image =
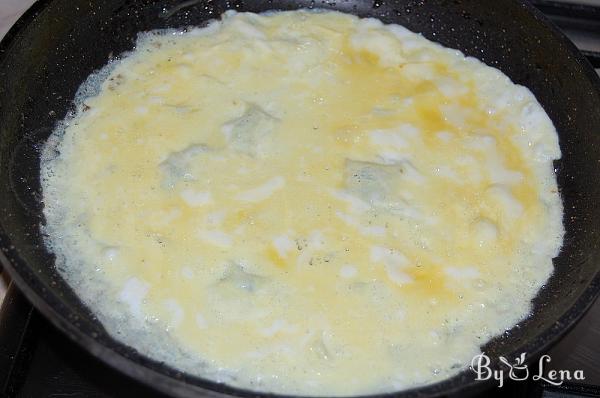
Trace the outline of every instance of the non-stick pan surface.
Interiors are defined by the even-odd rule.
[[[500,69],[514,81],[531,89],[556,125],[564,158],[556,163],[559,185],[565,206],[564,221],[567,232],[562,252],[555,262],[555,273],[535,299],[533,315],[483,348],[493,358],[527,352],[530,357],[546,348],[570,327],[592,303],[600,287],[600,80],[571,43],[530,6],[514,0],[470,1],[429,0],[425,1],[335,0],[331,2],[300,0],[163,1],[139,0],[39,0],[8,34],[0,47],[0,259],[24,293],[45,316],[90,352],[121,371],[159,390],[181,397],[228,394],[253,396],[257,394],[220,385],[183,374],[162,364],[148,359],[111,338],[56,272],[52,255],[45,250],[39,228],[43,220],[39,175],[39,150],[55,125],[72,106],[71,101],[77,88],[90,73],[124,51],[132,49],[138,32],[153,29],[199,25],[229,9],[258,12],[275,9],[289,10],[303,7],[333,9],[401,24],[449,47],[456,48]],[[466,372],[437,384],[401,393],[407,396],[430,396],[472,390],[476,383],[472,373]]]

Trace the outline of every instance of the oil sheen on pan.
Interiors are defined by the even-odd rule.
[[[77,93],[76,110],[57,126],[45,148],[42,165],[46,244],[56,255],[58,270],[101,321],[110,334],[144,354],[195,375],[251,390],[307,395],[353,395],[398,390],[442,380],[465,369],[482,345],[529,315],[532,299],[550,275],[563,238],[562,207],[552,163],[561,156],[554,124],[527,88],[514,84],[499,71],[400,27],[336,12],[295,11],[261,14],[228,12],[204,28],[181,31],[157,31],[140,34],[135,50],[89,77]]]

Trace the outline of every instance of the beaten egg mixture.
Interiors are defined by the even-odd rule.
[[[113,336],[149,356],[193,374],[245,388],[291,394],[345,395],[390,391],[437,381],[463,370],[484,343],[520,321],[530,311],[530,302],[550,274],[563,237],[562,210],[551,161],[561,157],[555,128],[532,94],[496,70],[398,26],[335,12],[294,11],[263,14],[226,12],[220,20],[194,30],[149,32],[140,36],[135,50],[91,76],[78,93],[75,112],[59,125],[45,148],[42,168],[47,244],[57,256],[57,268]]]

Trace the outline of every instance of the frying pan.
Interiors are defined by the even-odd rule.
[[[341,10],[364,17],[376,17],[387,23],[398,23],[448,47],[456,48],[501,70],[515,82],[531,89],[558,128],[563,158],[555,164],[564,207],[565,241],[561,253],[555,260],[555,272],[534,300],[532,315],[482,348],[492,359],[492,369],[499,369],[498,355],[513,357],[525,351],[530,359],[545,350],[572,326],[593,302],[600,288],[600,108],[600,80],[574,46],[530,5],[513,0],[429,0],[425,1],[357,0],[312,1],[306,0],[211,0],[191,1],[171,0],[40,0],[19,20],[0,45],[0,260],[28,299],[55,325],[91,353],[120,371],[161,391],[178,397],[235,395],[253,397],[259,394],[222,385],[188,375],[146,357],[110,337],[90,311],[80,301],[54,268],[54,257],[44,247],[38,225],[43,222],[39,170],[40,149],[55,125],[70,110],[76,89],[91,72],[107,63],[108,59],[133,48],[137,33],[144,30],[199,25],[229,9],[258,12],[275,9],[288,10],[305,7]],[[421,397],[465,393],[486,387],[467,370],[457,376],[435,384],[401,392],[394,396]]]

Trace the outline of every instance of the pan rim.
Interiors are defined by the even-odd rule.
[[[164,393],[180,397],[191,397],[201,393],[207,396],[220,397],[227,395],[247,397],[300,398],[316,398],[302,396],[254,391],[235,387],[200,377],[189,375],[193,382],[192,384],[144,365],[96,340],[72,323],[67,316],[46,301],[41,293],[27,283],[14,264],[26,269],[31,270],[20,256],[8,237],[2,224],[0,224],[0,262],[7,271],[19,289],[40,313],[55,326],[86,351],[114,369],[141,383]],[[600,268],[572,306],[566,311],[550,326],[537,335],[530,343],[519,347],[519,351],[539,353],[546,350],[568,332],[586,313],[600,294]],[[393,392],[367,395],[344,396],[348,398],[378,398],[450,395],[458,392],[482,390],[492,385],[494,380],[478,381],[473,377],[465,379],[464,375],[469,374],[468,369],[454,376],[431,384]],[[539,23],[551,33],[557,41],[564,45],[594,88],[596,93],[600,96],[600,79],[589,62],[566,36],[536,8],[528,2],[519,0],[507,0],[521,5]],[[55,0],[37,0],[15,23],[0,42],[0,64],[4,63],[20,32],[24,31]],[[60,301],[53,292],[45,292],[53,296],[55,301]],[[140,357],[149,358],[145,354],[139,353]],[[119,345],[125,345],[111,336]]]

